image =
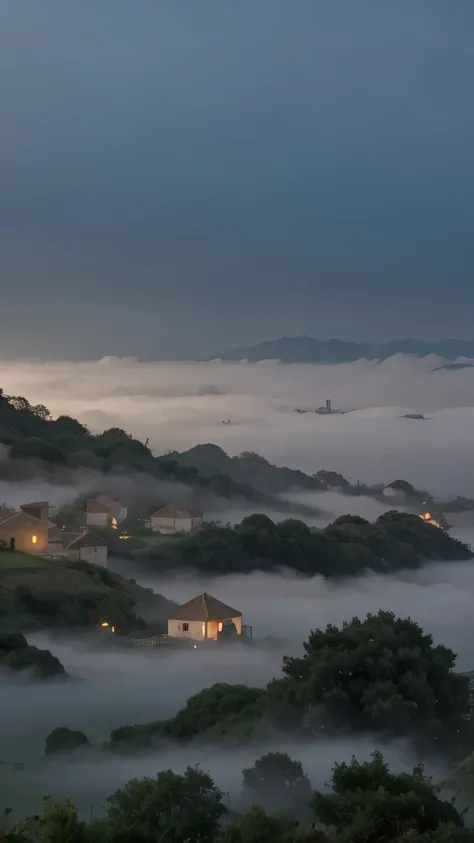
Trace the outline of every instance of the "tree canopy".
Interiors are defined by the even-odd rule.
[[[71,799],[57,804],[48,798],[42,813],[17,824],[0,828],[0,843],[307,843],[474,843],[474,833],[465,827],[463,819],[452,803],[442,799],[438,790],[419,765],[410,772],[392,774],[381,753],[375,752],[370,761],[335,764],[332,773],[331,790],[327,793],[306,791],[307,814],[305,819],[295,820],[282,809],[267,811],[258,803],[241,812],[230,812],[221,792],[208,772],[188,766],[182,775],[165,769],[152,778],[133,779],[107,799],[105,817],[87,822],[81,819]],[[283,756],[272,761],[271,769],[279,768],[289,781],[302,781],[302,776],[297,763]],[[266,769],[266,762],[261,758],[260,770]]]

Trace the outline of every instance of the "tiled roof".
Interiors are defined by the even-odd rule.
[[[242,616],[241,612],[225,604],[208,594],[204,592],[176,609],[169,616],[169,620],[196,621],[222,621]]]
[[[103,539],[88,531],[78,536],[72,543],[68,545],[67,550],[73,550],[88,547],[94,547],[105,546],[108,544]]]
[[[0,524],[2,524],[19,517],[28,519],[28,521],[33,522],[37,525],[44,523],[35,517],[26,512],[20,511],[21,512],[5,513],[0,516]]]

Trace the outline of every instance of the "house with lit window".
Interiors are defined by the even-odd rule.
[[[45,553],[48,549],[48,533],[50,524],[49,521],[42,521],[22,510],[21,512],[4,513],[0,515],[0,541],[6,544],[9,548],[28,553]]]
[[[86,502],[86,526],[112,527],[116,529],[120,523],[126,519],[128,511],[126,506],[120,501],[107,495],[100,495],[94,499],[88,499]]]
[[[168,618],[168,635],[175,638],[188,638],[194,640],[203,640],[208,639],[217,640],[225,627],[233,625],[238,635],[242,635],[242,613],[225,604],[208,594],[204,593],[195,597],[172,612]]]

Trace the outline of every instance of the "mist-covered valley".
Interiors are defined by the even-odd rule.
[[[275,364],[257,367],[189,366],[163,367],[131,361],[110,360],[95,364],[74,364],[75,379],[66,377],[68,363],[29,368],[17,363],[15,392],[47,405],[54,419],[63,412],[88,424],[92,433],[111,425],[151,443],[159,474],[121,466],[105,471],[91,465],[56,464],[15,457],[18,440],[4,446],[0,468],[0,499],[14,509],[31,500],[45,500],[65,516],[98,491],[117,496],[142,517],[155,505],[176,500],[187,507],[199,502],[212,529],[233,527],[258,512],[278,524],[298,517],[317,534],[341,516],[356,516],[351,526],[338,525],[330,536],[345,548],[348,529],[359,557],[349,556],[353,572],[300,573],[280,560],[266,573],[258,560],[244,573],[222,566],[218,573],[202,564],[161,565],[159,558],[117,552],[117,541],[109,553],[108,569],[179,605],[203,591],[242,612],[243,622],[252,627],[252,645],[229,644],[185,649],[121,645],[79,628],[25,628],[28,644],[53,652],[70,677],[69,681],[41,681],[4,673],[0,677],[2,716],[0,723],[3,803],[13,806],[15,817],[39,808],[45,792],[58,799],[71,795],[84,817],[100,814],[106,796],[133,777],[151,776],[168,767],[181,773],[189,763],[209,770],[234,807],[239,804],[242,771],[266,752],[286,752],[302,764],[314,788],[323,788],[336,761],[366,760],[375,749],[382,749],[392,771],[408,770],[421,759],[438,782],[449,774],[455,761],[433,746],[424,753],[408,733],[362,728],[319,731],[314,741],[274,723],[270,736],[243,740],[205,739],[204,733],[185,741],[171,737],[139,753],[132,745],[124,755],[103,747],[114,729],[175,719],[192,696],[219,683],[265,689],[274,678],[281,679],[284,656],[300,657],[310,632],[384,610],[415,621],[439,643],[457,653],[456,672],[474,669],[474,568],[468,550],[474,535],[468,510],[465,526],[449,531],[467,549],[464,558],[457,559],[453,545],[444,561],[437,561],[435,544],[425,560],[421,550],[408,566],[397,563],[383,571],[368,570],[358,543],[366,527],[357,518],[371,522],[377,535],[385,529],[379,519],[394,508],[416,519],[425,491],[438,506],[457,495],[474,497],[467,448],[470,408],[457,405],[470,371],[432,373],[425,362],[401,359],[379,365],[362,363],[341,367],[294,367],[292,372]],[[361,377],[360,412],[331,418],[295,414],[292,407],[311,390],[324,398],[328,391],[345,407],[353,397],[352,381]],[[189,473],[185,455],[176,452],[200,443],[223,445],[211,468],[231,477],[225,495],[197,483],[196,477],[206,476],[208,450],[192,455],[204,463]],[[83,732],[93,746],[85,754],[44,756],[46,737],[58,726]],[[383,486],[399,477],[416,487],[414,499],[383,497]],[[348,477],[349,489],[318,486],[317,472],[324,468]],[[420,422],[399,418],[416,395],[431,418]],[[304,473],[286,481],[275,465]],[[165,476],[166,462],[177,458],[180,468]],[[388,383],[400,406],[387,406]],[[39,572],[27,582],[33,592],[42,576]],[[270,460],[270,467],[257,463],[253,451]],[[225,462],[243,452],[251,455],[237,463]],[[390,536],[401,542],[404,522]],[[176,384],[170,387],[170,372],[176,373]],[[7,377],[5,393],[14,391]],[[221,424],[231,414],[234,424]]]

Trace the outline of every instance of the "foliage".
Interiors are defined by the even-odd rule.
[[[309,576],[320,574],[326,577],[359,575],[364,570],[383,572],[419,567],[425,560],[458,560],[471,558],[472,554],[469,548],[440,529],[413,515],[389,511],[372,524],[357,515],[342,515],[324,529],[310,531],[304,522],[291,518],[275,524],[268,516],[256,513],[243,519],[235,528],[206,525],[193,535],[182,537],[177,541],[148,547],[142,556],[158,569],[175,569],[178,564],[194,567],[205,574],[237,572],[249,572],[256,569],[266,571],[287,567]]]
[[[304,817],[307,813],[311,791],[310,783],[302,767],[301,763],[293,760],[285,753],[271,752],[258,759],[252,767],[243,770],[243,792],[244,800],[251,804],[257,804],[268,810],[273,810],[277,809],[289,816]]]
[[[301,843],[470,843],[474,842],[474,833],[464,827],[463,819],[452,803],[441,800],[439,791],[425,775],[422,766],[415,767],[412,772],[392,774],[380,753],[375,752],[371,761],[335,764],[332,774],[332,790],[327,794],[305,792],[310,812],[303,822],[295,821],[282,810],[269,814],[258,804],[230,819],[220,791],[209,774],[189,765],[182,775],[166,770],[161,771],[154,778],[134,779],[110,796],[106,804],[106,817],[90,822],[82,822],[71,799],[57,805],[46,796],[44,812],[13,827],[0,829],[0,843],[165,843]],[[294,781],[301,781],[297,764],[283,756],[272,761]],[[279,796],[279,783],[274,798]]]
[[[325,630],[313,631],[304,645],[305,655],[301,658],[285,657],[283,667],[285,678],[274,683],[273,692],[303,710],[311,709],[314,729],[318,729],[320,718],[326,727],[328,720],[335,728],[346,727],[381,730],[397,734],[411,734],[425,737],[431,741],[452,740],[456,735],[458,746],[466,732],[471,703],[468,678],[454,673],[455,654],[442,645],[434,646],[432,636],[425,634],[419,625],[410,619],[396,618],[393,613],[381,611],[375,615],[368,615],[364,622],[355,617],[340,628],[329,624]]]
[[[45,755],[50,755],[67,752],[68,753],[73,752],[79,749],[83,749],[91,746],[86,736],[83,732],[76,730],[72,730],[65,727],[57,727],[50,733],[46,739],[45,750]]]
[[[298,828],[298,824],[287,817],[268,813],[258,805],[254,805],[244,814],[237,818],[230,824],[226,834],[221,837],[222,843],[272,843],[305,843],[316,842],[317,838],[311,831]]]
[[[66,673],[61,663],[49,650],[45,650],[29,645],[23,635],[16,633],[1,633],[0,638],[0,668],[15,671],[28,671],[34,678],[43,679],[65,677]]]
[[[419,748],[437,749],[459,760],[474,743],[471,714],[471,694],[468,678],[454,672],[455,654],[441,645],[434,646],[432,639],[413,620],[396,618],[392,613],[382,611],[363,620],[356,618],[339,628],[331,625],[311,633],[304,647],[304,657],[284,657],[283,677],[272,681],[263,689],[220,683],[202,691],[190,698],[184,708],[169,720],[115,729],[110,738],[110,748],[120,752],[150,747],[168,737],[185,743],[199,736],[208,740],[220,738],[239,743],[271,738],[278,731],[301,737],[316,737],[356,730],[373,731],[390,736],[410,736]],[[278,767],[278,775],[282,776],[285,766],[284,757]],[[254,774],[248,773],[247,784]]]
[[[118,790],[108,800],[108,817],[112,832],[119,832],[123,840],[138,841],[165,840],[169,843],[182,843],[187,840],[198,840],[202,843],[210,843],[214,840],[219,828],[220,820],[225,811],[222,801],[223,794],[219,791],[209,774],[188,766],[183,775],[176,774],[170,770],[161,771],[154,779],[131,780],[123,789]]]
[[[451,834],[456,829],[463,829],[463,820],[451,802],[441,800],[431,780],[426,777],[422,766],[415,767],[411,773],[394,774],[390,772],[380,752],[374,752],[371,760],[360,765],[354,758],[351,763],[336,764],[333,769],[331,794],[314,793],[312,805],[315,816],[326,825],[334,828],[336,833],[330,838],[336,843],[378,843],[382,841],[397,843],[402,840],[407,843],[411,840],[425,839],[423,835],[437,833],[436,839],[456,840]],[[447,831],[450,836],[442,838]]]
[[[205,735],[209,739],[227,736],[237,737],[242,740],[252,735],[253,727],[260,721],[264,714],[264,704],[265,694],[263,690],[242,685],[232,685],[224,683],[218,683],[190,697],[185,707],[172,718],[166,721],[156,721],[143,725],[121,727],[112,731],[109,746],[115,751],[125,751],[153,746],[159,739],[170,738],[184,743],[196,737]]]

